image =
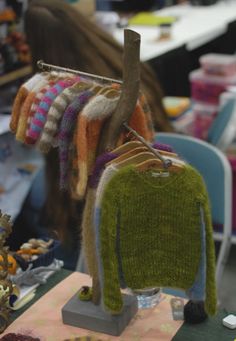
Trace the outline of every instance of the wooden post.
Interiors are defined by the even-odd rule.
[[[123,68],[123,82],[121,90],[121,95],[114,113],[108,122],[103,132],[99,145],[99,153],[102,153],[107,150],[111,150],[115,147],[122,129],[124,129],[123,124],[124,122],[128,122],[135,108],[139,94],[140,78],[140,34],[128,29],[124,31],[124,45]],[[101,295],[101,290],[99,280],[98,278],[93,278],[92,284],[93,290],[93,303],[97,305],[100,303]]]
[[[99,152],[101,153],[107,150],[111,150],[115,147],[118,140],[120,134],[123,128],[122,126],[123,122],[128,121],[130,118],[135,108],[137,101],[139,93],[140,81],[140,35],[133,31],[128,29],[124,31],[124,45],[123,68],[123,82],[121,90],[121,95],[116,109],[114,113],[108,122],[101,138],[99,148]]]

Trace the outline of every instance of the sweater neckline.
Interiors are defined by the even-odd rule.
[[[183,169],[182,171],[178,173],[170,172],[168,176],[165,177],[152,175],[153,173],[157,173],[157,170],[153,169],[144,172],[140,172],[140,171],[134,168],[136,167],[132,165],[130,169],[143,183],[146,183],[149,187],[156,188],[164,188],[164,189],[168,186],[172,185],[172,184],[181,180],[185,175],[188,167],[184,164]]]

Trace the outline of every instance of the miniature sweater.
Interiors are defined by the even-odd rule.
[[[34,140],[29,136],[29,131],[31,123],[42,99],[48,90],[55,85],[56,81],[49,81],[47,85],[44,86],[41,90],[37,92],[29,111],[27,119],[27,125],[26,129],[25,138],[24,142],[27,144],[34,144]]]
[[[13,105],[10,123],[10,128],[13,133],[15,133],[17,129],[19,117],[20,115],[21,106],[22,106],[26,98],[30,92],[38,82],[40,82],[44,77],[45,79],[45,74],[41,74],[37,73],[21,86],[15,98]]]
[[[28,134],[32,140],[32,141],[36,142],[38,139],[41,133],[44,126],[49,109],[56,97],[66,88],[72,85],[80,79],[76,78],[70,79],[62,80],[59,81],[52,87],[46,92],[39,105],[36,113],[32,120],[28,133]]]
[[[66,109],[61,121],[58,138],[59,149],[60,171],[60,189],[68,189],[68,175],[69,149],[74,132],[76,124],[77,116],[78,118],[80,112],[83,108],[88,102],[96,93],[103,88],[100,86],[95,85],[87,90],[79,94],[69,105]],[[76,168],[78,163],[76,159]]]
[[[203,209],[206,235],[206,292],[205,309],[211,316],[216,310],[215,265],[215,257],[208,197],[203,179],[197,171],[190,166],[185,166],[181,173],[172,173],[167,177],[158,177],[154,170],[143,172],[137,171],[134,166],[126,166],[111,178],[104,191],[101,208],[101,219],[99,229],[99,254],[101,258],[103,281],[102,280],[103,303],[108,310],[113,313],[120,313],[123,305],[120,289],[120,279],[119,272],[121,271],[127,287],[134,289],[140,289],[150,287],[169,287],[187,290],[192,287],[198,272],[201,256],[201,208]]]
[[[90,82],[80,81],[66,88],[56,97],[51,106],[48,112],[46,122],[44,126],[43,131],[40,137],[38,146],[40,151],[44,153],[48,153],[53,143],[54,139],[58,131],[59,125],[60,125],[60,121],[67,107],[80,92],[89,89],[92,85]]]
[[[36,96],[37,92],[41,90],[48,82],[48,81],[45,77],[35,84],[35,85],[26,98],[20,110],[20,114],[16,133],[16,139],[24,143],[26,130],[27,127],[28,115],[30,111],[31,106]]]
[[[79,198],[83,198],[87,187],[87,182],[96,158],[96,154],[99,140],[103,125],[112,114],[117,107],[120,92],[111,88],[110,91],[98,95],[86,106],[79,117],[78,124],[78,142],[77,144],[78,160],[79,180],[77,186],[77,194]],[[129,125],[148,141],[151,141],[153,137],[153,130],[150,131],[148,124],[147,115],[145,114],[139,100],[129,121]],[[117,145],[124,143],[125,137],[125,133],[121,133]]]

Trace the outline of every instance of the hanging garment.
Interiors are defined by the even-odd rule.
[[[41,75],[40,73],[36,73],[36,74],[21,86],[18,92],[14,101],[12,111],[10,124],[10,128],[13,133],[16,133],[20,112],[21,107],[30,91],[33,89],[36,84],[46,77],[48,76],[43,73]]]
[[[40,136],[38,145],[40,150],[44,153],[50,152],[49,151],[52,146],[59,127],[60,121],[67,107],[73,100],[77,96],[82,92],[92,87],[92,83],[88,81],[80,81],[66,88],[56,97],[51,106],[48,112],[45,124],[41,136]]]
[[[82,220],[82,242],[83,250],[85,257],[86,264],[89,274],[94,278],[97,274],[97,264],[96,253],[93,249],[95,237],[95,230],[93,217],[95,212],[100,215],[101,205],[100,199],[102,198],[104,189],[105,186],[110,179],[119,169],[113,165],[106,167],[106,164],[110,161],[115,160],[119,155],[113,152],[105,152],[97,158],[91,175],[88,182],[88,188],[86,198],[86,203],[84,209]],[[164,144],[154,143],[152,146],[156,149],[162,150],[166,151],[166,149],[174,151],[170,147]]]
[[[22,142],[24,142],[27,125],[28,114],[29,114],[31,106],[36,96],[37,92],[38,92],[48,83],[48,79],[46,77],[41,80],[33,87],[32,91],[30,91],[21,107],[20,112],[20,114],[17,127],[16,135],[16,139]]]
[[[84,91],[75,98],[66,109],[63,115],[62,120],[60,126],[58,137],[59,150],[60,170],[60,189],[68,189],[68,185],[69,155],[69,150],[72,140],[76,125],[76,121],[79,114],[88,101],[98,92],[103,88],[97,85],[88,90]],[[78,163],[76,160],[76,168]]]
[[[116,90],[110,90],[108,94],[98,95],[87,105],[81,113],[78,120],[78,142],[77,144],[78,160],[79,180],[77,186],[77,190],[76,190],[78,198],[83,198],[87,187],[88,176],[90,174],[96,158],[96,153],[99,140],[101,137],[101,131],[105,122],[113,113],[117,105],[120,93]],[[148,125],[148,119],[142,108],[140,103],[138,102],[134,111],[129,121],[129,125],[148,141],[151,141],[153,137],[153,132]],[[125,134],[121,134],[118,144],[122,144],[124,142]],[[101,104],[105,108],[102,110]]]
[[[140,289],[150,287],[169,287],[187,290],[192,287],[197,275],[201,258],[201,208],[204,214],[206,237],[206,292],[205,309],[210,314],[214,314],[216,310],[215,263],[214,245],[207,192],[202,178],[196,170],[189,166],[185,166],[181,173],[174,173],[167,177],[159,177],[156,172],[152,170],[142,173],[136,170],[134,166],[127,166],[114,175],[106,186],[102,200],[100,222],[95,220],[95,225],[99,227],[96,238],[99,242],[98,249],[98,254],[101,258],[103,303],[108,310],[113,313],[120,313],[123,305],[120,287],[119,268],[122,273],[126,286],[132,289]],[[100,216],[96,214],[96,220]]]
[[[45,124],[48,112],[53,102],[58,95],[66,88],[73,85],[75,83],[79,81],[78,77],[58,81],[57,83],[46,92],[39,105],[36,113],[32,120],[29,130],[28,134],[31,139],[35,142],[37,141],[43,129],[44,125]]]

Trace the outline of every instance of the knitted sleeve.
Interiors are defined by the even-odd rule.
[[[100,251],[104,280],[102,289],[103,297],[103,302],[106,309],[110,312],[114,314],[118,314],[122,311],[123,303],[120,288],[118,266],[118,262],[116,252],[116,236],[117,232],[118,210],[118,190],[113,178],[107,185],[105,189],[102,201],[102,205],[100,227]]]
[[[201,193],[201,201],[203,209],[204,215],[205,224],[206,248],[206,294],[205,307],[206,311],[209,315],[213,315],[216,313],[217,301],[216,290],[215,267],[215,250],[213,236],[213,231],[210,207],[208,195],[206,187],[203,182]]]

